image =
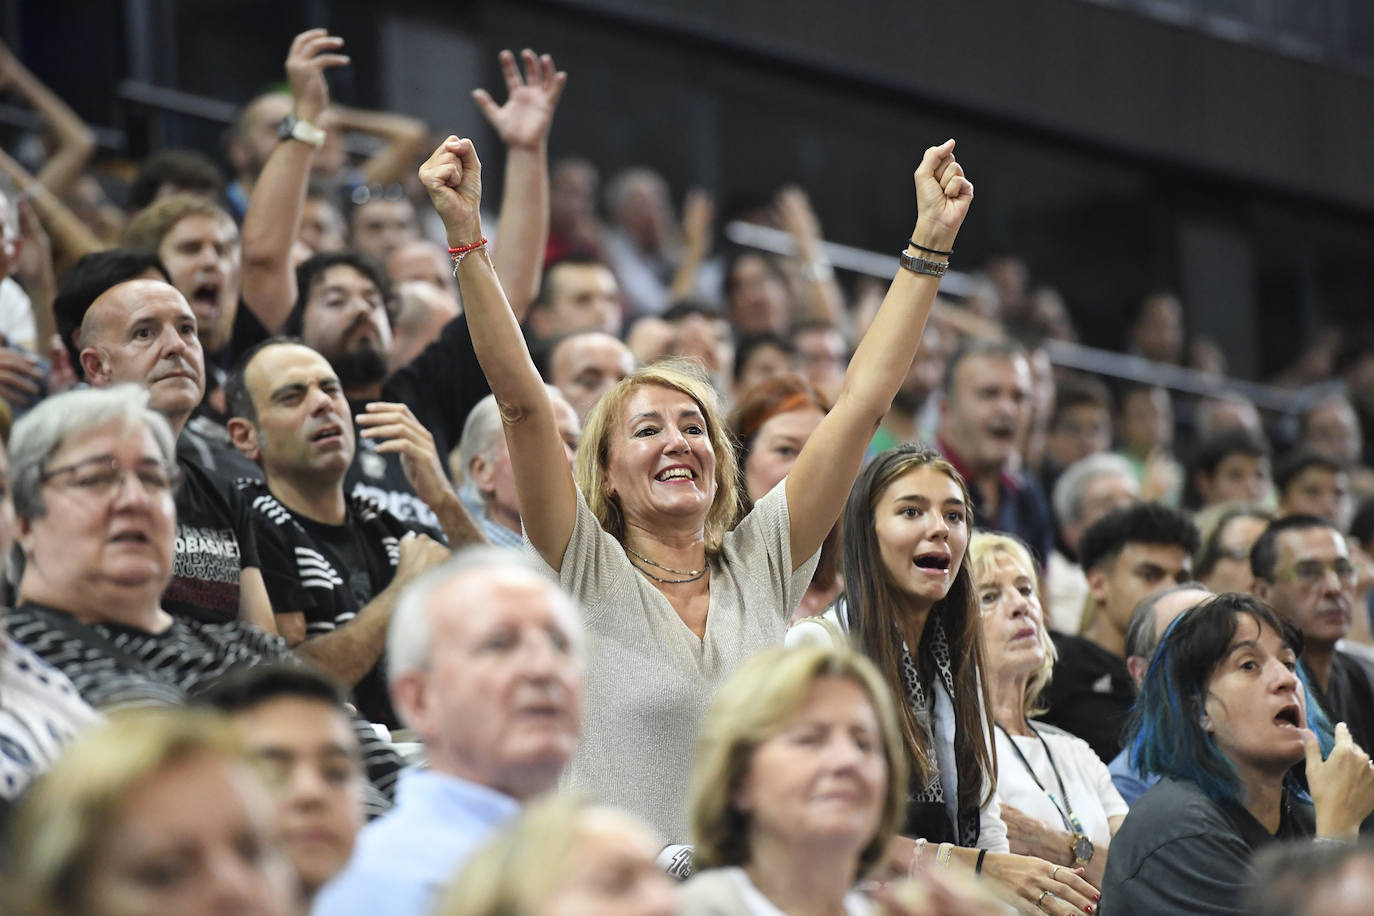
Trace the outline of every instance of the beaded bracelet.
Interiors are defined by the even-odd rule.
[[[926,247],[915,242],[914,239],[909,239],[909,246],[923,252],[941,256],[952,256],[954,249],[946,250],[941,250]]]
[[[478,241],[466,246],[456,247],[450,247],[448,250],[453,262],[453,274],[456,279],[459,267],[463,258],[472,252],[478,249],[486,246],[488,242],[487,238],[481,237]]]

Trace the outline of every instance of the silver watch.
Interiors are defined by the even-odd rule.
[[[292,139],[303,142],[317,149],[321,147],[325,141],[327,135],[325,130],[307,121],[298,118],[293,114],[288,114],[279,124],[277,135],[281,141]]]

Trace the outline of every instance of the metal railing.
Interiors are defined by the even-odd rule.
[[[1045,348],[1052,362],[1057,365],[1125,381],[1160,385],[1175,391],[1206,397],[1215,397],[1233,394],[1247,398],[1260,409],[1285,414],[1296,414],[1308,405],[1340,389],[1340,382],[1321,383],[1300,389],[1286,389],[1151,360],[1146,358],[1059,340],[1046,340]],[[897,255],[879,253],[823,240],[821,245],[834,268],[889,281],[895,269]],[[797,255],[797,244],[790,234],[782,230],[735,220],[725,227],[725,238],[736,244],[786,256]],[[968,274],[951,270],[941,280],[941,295],[962,298],[974,292],[975,280]]]

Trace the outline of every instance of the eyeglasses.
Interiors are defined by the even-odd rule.
[[[127,471],[132,474],[148,496],[155,497],[174,492],[184,478],[181,468],[155,459],[144,459],[128,469],[112,456],[97,456],[77,463],[50,469],[40,477],[40,485],[55,482],[62,487],[79,491],[98,498],[109,498],[118,492]]]
[[[1305,587],[1315,587],[1324,581],[1328,570],[1334,573],[1340,584],[1348,586],[1355,584],[1357,577],[1357,570],[1347,558],[1338,557],[1328,563],[1317,560],[1306,560],[1297,562],[1288,570],[1280,575],[1279,579],[1289,579],[1295,581]]]

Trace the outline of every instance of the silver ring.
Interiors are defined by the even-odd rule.
[[[1055,865],[1052,870],[1051,877],[1052,880],[1057,880],[1057,871],[1065,866],[1059,865]]]

